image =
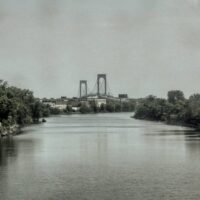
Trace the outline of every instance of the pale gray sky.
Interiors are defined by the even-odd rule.
[[[200,5],[199,0],[0,0],[0,79],[7,80],[10,84],[33,90],[36,96],[42,97],[77,96],[79,79],[87,79],[90,90],[94,86],[97,73],[107,73],[109,85],[113,94],[127,93],[132,97],[142,97],[150,94],[165,97],[168,90],[175,89],[182,89],[187,96],[193,93],[200,92]]]

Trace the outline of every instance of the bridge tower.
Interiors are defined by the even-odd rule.
[[[88,91],[87,85],[87,81],[85,80],[80,80],[79,91],[80,98],[84,97],[82,96],[87,96],[87,89]],[[86,87],[85,88],[85,94],[83,94],[83,87],[82,86]]]
[[[100,95],[100,79],[103,79],[104,81],[104,93],[102,94],[106,95],[107,93],[107,79],[106,74],[98,74],[97,77],[97,95]]]

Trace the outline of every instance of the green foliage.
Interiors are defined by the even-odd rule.
[[[183,92],[179,90],[171,90],[173,91],[169,91],[168,94],[168,102],[173,104],[177,102],[178,101],[184,101],[185,100]]]
[[[50,106],[42,104],[41,106],[42,112],[42,116],[40,117],[49,117],[51,113],[50,110]]]
[[[100,106],[100,110],[98,111],[102,112],[106,112],[106,108],[105,104],[101,104]]]
[[[97,113],[101,110],[100,109],[97,105],[95,101],[91,101],[89,107],[90,105],[90,107],[92,111],[92,112]]]
[[[88,106],[84,104],[82,104],[80,108],[80,113],[84,114],[89,113],[93,112],[92,111],[91,107]]]
[[[106,111],[109,112],[114,112],[115,110],[115,105],[112,103],[108,102],[106,105]]]
[[[80,112],[83,113],[96,113],[103,112],[101,113],[108,112],[130,112],[134,111],[135,107],[135,101],[119,102],[118,102],[111,100],[107,100],[107,102],[106,104],[102,104],[99,106],[98,107],[94,99],[94,101],[89,101],[89,105],[84,104],[80,106]]]
[[[137,105],[134,117],[138,119],[146,119],[160,121],[165,121],[169,123],[182,124],[198,127],[200,126],[200,94],[195,94],[191,96],[188,100],[184,98],[184,95],[182,91],[175,90],[173,91],[169,91],[168,94],[168,98],[167,100],[154,97],[155,96],[150,96],[146,98],[140,100]]]
[[[118,103],[116,104],[115,105],[115,112],[121,112],[122,111],[121,106],[122,105]]]
[[[65,110],[66,113],[72,113],[73,111],[72,106],[71,105],[67,105],[66,109]]]
[[[50,114],[55,115],[61,114],[61,110],[57,108],[50,108]]]
[[[7,119],[10,113],[11,103],[11,101],[6,97],[8,96],[4,95],[0,97],[0,110],[1,118],[3,119]]]
[[[42,104],[38,101],[36,101],[30,105],[30,107],[32,115],[33,121],[37,122],[43,115],[42,112]]]
[[[188,101],[187,102],[187,110],[185,112],[184,118],[186,123],[187,123],[191,124],[195,126],[199,126],[200,124],[200,94],[194,94],[190,96]]]
[[[17,123],[18,124],[24,124],[31,123],[34,121],[38,121],[40,117],[45,117],[49,116],[50,112],[48,107],[44,105],[38,100],[33,96],[33,92],[24,89],[20,89],[16,87],[10,86],[5,82],[1,80],[0,83],[0,122],[4,125],[2,126],[6,126]]]
[[[129,102],[124,102],[121,104],[122,108],[120,109],[124,112],[132,111],[131,110],[131,106]]]
[[[154,97],[155,96],[148,96],[147,98],[143,99],[137,107],[136,110],[135,114],[135,118],[141,119],[145,119],[154,120],[163,121],[165,119],[167,110],[166,107],[166,100]]]

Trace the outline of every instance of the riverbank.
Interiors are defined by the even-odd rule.
[[[178,90],[174,90],[176,91],[169,91],[167,96],[169,97],[167,99],[159,98],[156,97],[151,95],[145,98],[139,100],[135,110],[134,118],[137,119],[141,119],[162,122],[172,125],[178,125],[197,129],[198,131],[200,128],[200,94],[195,94],[191,95],[188,99],[185,98],[183,92]]]
[[[0,136],[14,135],[15,134],[19,133],[22,126],[31,124],[37,122],[41,119],[45,117],[47,117],[51,114],[49,106],[45,105],[41,102],[39,98],[34,97],[33,92],[29,90],[25,89],[21,89],[13,86],[9,86],[7,82],[2,80],[0,80]]]
[[[131,116],[132,119],[141,120],[149,121],[154,122],[161,123],[171,126],[178,126],[182,127],[189,128],[196,130],[200,130],[200,126],[184,123],[183,122],[169,121],[156,120],[144,118],[136,118],[135,116]]]
[[[30,125],[37,124],[45,123],[46,121],[47,120],[43,118],[41,121],[29,123],[30,124],[21,125],[15,124],[7,126],[6,127],[1,125],[0,123],[0,137],[10,136],[12,135],[16,135],[20,133],[22,128],[23,128]]]
[[[11,135],[15,135],[21,132],[21,127],[19,125],[15,124],[13,125],[11,125],[7,127],[0,126],[0,137],[3,137]]]

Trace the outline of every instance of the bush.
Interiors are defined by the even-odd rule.
[[[84,114],[92,112],[91,108],[89,107],[84,104],[82,104],[80,108],[80,113]]]

